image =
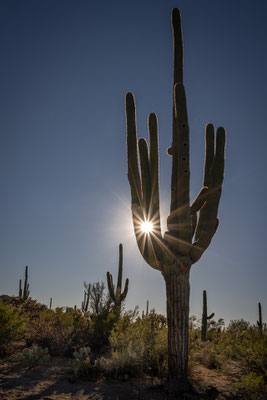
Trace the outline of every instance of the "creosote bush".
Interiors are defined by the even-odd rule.
[[[15,307],[9,304],[4,304],[0,298],[0,354],[5,354],[8,350],[8,345],[10,345],[12,341],[20,340],[20,339],[24,338],[27,332],[27,319],[20,315],[19,310]]]
[[[150,313],[145,319],[138,318],[132,322],[131,319],[127,314],[118,321],[111,333],[110,338],[110,344],[113,352],[112,357],[118,359],[120,354],[122,359],[128,359],[138,364],[141,369],[145,372],[149,372],[155,375],[163,376],[167,370],[167,335],[166,320],[164,316],[158,315],[155,313]]]

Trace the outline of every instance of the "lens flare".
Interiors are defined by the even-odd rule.
[[[144,221],[141,225],[141,229],[144,233],[148,234],[152,232],[153,230],[153,224],[149,221]]]

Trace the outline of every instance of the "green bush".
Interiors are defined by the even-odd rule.
[[[237,383],[236,384],[236,388],[237,387],[240,393],[251,400],[261,400],[265,398],[267,398],[267,386],[265,382],[266,380],[266,374],[265,377],[262,375],[258,375],[254,372],[250,372],[250,373],[245,375],[241,377],[241,381]]]
[[[3,303],[0,298],[0,354],[4,354],[8,351],[6,345],[13,341],[23,339],[27,331],[27,326],[26,324],[27,320],[23,317],[19,315],[19,310],[13,306],[8,304]]]
[[[167,366],[167,330],[164,317],[151,312],[148,316],[142,319],[138,318],[134,321],[131,320],[127,314],[121,317],[112,331],[110,337],[110,344],[113,352],[111,357],[121,358],[124,362],[138,364],[140,368],[146,372],[159,375],[161,376],[165,374]]]

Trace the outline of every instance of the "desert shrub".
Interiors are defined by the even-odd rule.
[[[149,372],[153,374],[163,375],[166,371],[167,365],[167,334],[166,321],[164,317],[151,312],[148,316],[142,319],[138,318],[133,322],[127,314],[120,318],[111,333],[110,338],[110,342],[113,353],[112,354],[112,358],[116,357],[117,363],[120,358],[123,363],[138,364],[145,372]]]
[[[98,368],[105,376],[109,376],[117,379],[126,380],[132,376],[139,376],[142,372],[142,358],[140,353],[136,352],[131,349],[124,349],[122,350],[112,351],[109,357],[104,357],[98,358],[95,362],[95,364]]]
[[[199,337],[193,341],[190,341],[189,350],[189,359],[191,363],[200,363],[210,369],[220,369],[224,361],[217,349],[216,344],[211,341],[202,342]]]
[[[19,310],[12,305],[3,303],[0,298],[0,354],[4,355],[7,351],[7,344],[10,344],[10,342],[21,339],[24,337],[27,331],[27,320],[23,317],[19,315]]]
[[[48,348],[51,355],[69,355],[71,351],[72,341],[72,337],[74,330],[74,312],[70,311],[63,312],[65,310],[59,308],[54,311],[49,309],[39,312],[38,318],[31,321],[30,329],[30,333],[28,341],[28,345],[37,344],[40,346]]]
[[[249,329],[250,324],[249,322],[244,320],[245,319],[241,319],[239,320],[231,320],[227,328],[227,331],[233,333],[239,332],[243,332]]]
[[[109,345],[109,337],[112,330],[119,318],[119,316],[116,312],[112,311],[107,311],[107,310],[97,314],[95,313],[91,315],[92,327],[93,331],[92,333],[90,345],[94,351],[99,351],[101,352],[106,351]]]
[[[252,400],[261,400],[265,398],[267,398],[267,393],[266,376],[258,375],[254,372],[250,372],[250,373],[243,376],[241,378],[240,382],[239,382],[235,384],[241,394],[246,398],[248,398]]]

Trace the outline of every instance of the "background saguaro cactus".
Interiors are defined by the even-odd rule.
[[[201,334],[201,339],[202,341],[206,341],[207,329],[207,322],[214,317],[215,313],[213,313],[208,316],[207,311],[207,297],[206,290],[203,290],[203,310],[202,315]]]
[[[30,291],[29,291],[28,274],[28,266],[26,266],[25,269],[25,273],[24,286],[22,291],[22,281],[20,278],[19,283],[19,297],[24,299],[25,300],[29,298]]]
[[[82,311],[86,312],[87,311],[88,311],[89,306],[89,302],[91,290],[91,284],[86,284],[86,282],[84,282],[84,288],[85,286],[84,295],[84,300],[82,302]]]
[[[188,358],[188,339],[189,295],[190,291],[189,278],[191,265],[199,259],[208,246],[218,227],[218,220],[217,216],[222,187],[224,171],[225,132],[222,127],[217,130],[215,146],[215,130],[212,124],[206,125],[206,149],[204,169],[204,184],[195,201],[190,206],[189,191],[189,179],[190,175],[189,162],[189,131],[185,91],[183,83],[183,45],[181,23],[179,9],[174,9],[172,13],[172,19],[174,46],[173,118],[173,131],[172,144],[168,151],[172,158],[171,197],[170,214],[167,220],[167,232],[162,236],[160,217],[158,168],[159,162],[157,116],[153,113],[149,115],[148,125],[150,146],[143,137],[137,142],[135,107],[135,101],[132,93],[127,93],[126,98],[128,176],[131,190],[131,206],[134,229],[138,246],[145,260],[151,267],[160,271],[165,279],[167,303],[169,392],[183,392],[187,386]],[[142,224],[145,220],[152,223],[154,230],[150,233],[142,233]],[[140,173],[138,165],[138,149],[140,160]]]
[[[26,266],[25,269],[25,276],[24,285],[23,294],[23,298],[25,301],[28,297],[29,299],[29,293],[30,293],[29,289],[28,276],[28,266]]]
[[[128,292],[129,279],[127,278],[125,282],[125,286],[123,292],[122,291],[122,285],[123,263],[123,247],[121,243],[119,246],[119,261],[118,272],[117,285],[116,290],[114,287],[112,274],[109,272],[107,272],[107,279],[108,289],[110,297],[114,303],[115,304],[115,308],[119,311],[121,310],[121,305],[124,300],[125,299]]]
[[[22,281],[20,278],[19,283],[19,296],[21,299],[22,295]]]
[[[258,306],[258,318],[259,318],[257,322],[259,332],[262,333],[262,315],[261,304],[259,301]]]

